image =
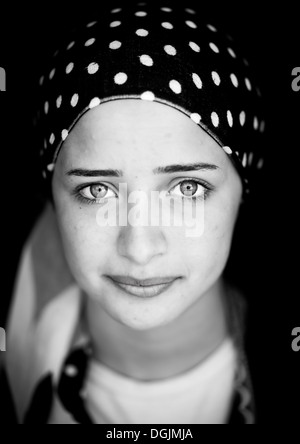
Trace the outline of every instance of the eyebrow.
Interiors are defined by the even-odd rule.
[[[175,164],[162,167],[158,167],[153,170],[153,174],[168,174],[180,172],[195,171],[210,171],[219,169],[219,167],[213,164],[203,163],[194,163],[190,164]],[[92,170],[86,169],[82,169],[73,169],[67,172],[67,176],[90,177],[101,177],[99,176],[108,177],[123,177],[123,171],[115,169]]]

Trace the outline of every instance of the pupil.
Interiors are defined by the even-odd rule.
[[[189,196],[193,196],[197,190],[197,183],[193,181],[186,181],[181,184],[181,192],[186,195]]]
[[[107,192],[107,187],[106,187],[103,185],[94,185],[92,186],[91,187],[91,193],[93,196],[94,197],[98,199],[101,198],[105,197],[105,196]]]

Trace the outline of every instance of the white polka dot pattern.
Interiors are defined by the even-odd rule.
[[[154,63],[152,58],[148,55],[144,54],[140,56],[140,61],[144,66],[148,66],[149,67],[153,66]]]
[[[155,96],[153,92],[149,91],[144,92],[141,96],[141,99],[144,100],[149,101],[153,101],[155,100]]]
[[[198,89],[202,89],[203,84],[199,75],[195,73],[192,74],[193,81],[196,86]]]
[[[53,172],[54,168],[54,164],[52,164],[54,163],[50,164],[47,166],[47,170],[50,172]]]
[[[213,25],[209,24],[208,23],[207,27],[210,31],[215,32],[217,32],[217,30]]]
[[[66,68],[66,73],[69,74],[71,73],[74,67],[74,63],[72,62],[68,64]]]
[[[145,37],[149,35],[149,32],[147,30],[140,28],[142,29],[138,29],[136,32],[137,35],[141,37]]]
[[[163,28],[170,30],[173,29],[173,25],[171,23],[167,22],[164,22],[161,24]]]
[[[189,45],[192,50],[196,52],[200,52],[200,47],[197,43],[193,42],[189,42]]]
[[[49,75],[49,79],[52,80],[55,74],[55,70],[56,72],[55,68],[53,69],[52,69]]]
[[[233,125],[233,118],[232,114],[230,110],[228,110],[227,113],[227,120],[230,127],[234,126]]]
[[[260,169],[263,167],[264,161],[263,159],[260,159],[257,166],[259,170]]]
[[[97,22],[98,21],[95,21],[91,22],[87,24],[87,28],[90,28],[94,26]]]
[[[118,85],[122,85],[127,82],[128,78],[127,74],[123,72],[119,72],[121,73],[116,74],[114,78],[115,83]]]
[[[213,71],[211,75],[212,75],[212,79],[215,84],[215,85],[219,86],[221,82],[221,80],[219,74],[217,72]]]
[[[238,87],[238,80],[235,74],[231,73],[233,74],[230,74],[230,78],[232,83],[235,87]]]
[[[89,104],[89,108],[92,109],[100,105],[101,101],[98,97],[94,97],[90,102]]]
[[[236,55],[234,51],[230,48],[228,48],[228,52],[232,58],[236,58]]]
[[[138,17],[146,17],[147,15],[148,14],[144,11],[139,11],[134,14]]]
[[[227,153],[225,154],[231,155],[232,153],[232,149],[231,148],[227,146],[223,146],[223,150]]]
[[[194,14],[192,15],[196,14],[195,10],[188,8],[186,8],[185,11],[190,14]]]
[[[73,40],[72,43],[71,41],[67,47],[67,50],[70,50],[72,48],[74,48],[72,47],[76,44],[75,43]]]
[[[110,23],[110,27],[113,28],[119,27],[121,25],[121,21],[114,21]]]
[[[85,46],[88,47],[95,43],[96,38],[95,40],[95,38],[92,38],[90,39],[85,42]]]
[[[95,74],[99,69],[99,64],[94,62],[89,64],[87,69],[89,74]]]
[[[67,138],[69,133],[68,132],[66,129],[64,129],[61,134],[61,136],[63,141],[67,139],[65,138]]]
[[[164,48],[165,52],[169,55],[174,56],[176,56],[177,52],[175,47],[171,45],[165,45]]]
[[[254,123],[253,123],[255,131],[256,129],[257,131],[259,127],[259,123],[257,117],[254,118]]]
[[[212,51],[216,53],[219,53],[220,52],[218,48],[215,44],[211,42],[209,45]]]
[[[212,112],[211,116],[211,120],[214,127],[218,127],[219,125],[219,117],[217,113],[216,112]]]
[[[62,101],[62,96],[61,95],[57,98],[56,103],[56,107],[59,108],[61,107]]]
[[[117,49],[121,48],[122,44],[120,41],[114,41],[109,44],[109,48],[113,50],[117,50]]]
[[[49,141],[52,146],[55,140],[55,137],[53,133],[52,133],[49,140]]]
[[[140,2],[133,5],[122,2],[111,7],[97,20],[84,24],[84,32],[71,35],[62,48],[53,53],[52,63],[37,81],[44,92],[35,120],[46,119],[47,131],[42,142],[42,158],[47,152],[44,173],[48,178],[53,160],[50,156],[53,149],[66,140],[77,116],[113,98],[132,97],[151,102],[162,102],[181,110],[196,124],[221,143],[226,154],[233,156],[246,168],[258,168],[263,162],[262,156],[257,155],[256,143],[250,140],[265,131],[265,123],[259,102],[261,93],[251,76],[247,59],[240,57],[240,50],[236,51],[233,39],[211,23],[203,22],[203,14],[191,8],[178,8],[175,1],[172,6],[150,2]],[[244,136],[243,143],[234,140],[239,131]],[[55,112],[57,116],[56,126],[50,122],[55,119]],[[54,91],[52,97],[49,88]],[[103,39],[104,32],[108,39]]]
[[[182,87],[180,83],[176,80],[171,80],[169,84],[171,90],[176,94],[180,94],[182,91]]]
[[[78,105],[79,96],[78,94],[74,94],[71,99],[71,105],[72,107],[76,107],[77,103]]]
[[[189,21],[189,20],[185,22],[187,26],[188,26],[193,29],[196,29],[197,27],[197,26],[193,21]]]
[[[243,110],[240,114],[240,122],[241,126],[244,126],[246,119],[246,115],[244,111]]]
[[[199,124],[201,122],[201,118],[200,114],[196,113],[192,113],[191,116],[190,116],[193,121],[197,124]]]
[[[249,91],[253,90],[252,89],[252,86],[250,81],[247,77],[245,80],[245,82],[246,86]]]

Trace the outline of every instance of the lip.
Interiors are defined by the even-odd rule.
[[[176,277],[169,277],[171,276],[163,277],[159,277],[143,279],[140,279],[128,276],[114,275],[110,275],[106,277],[108,277],[118,283],[127,285],[136,286],[153,286],[157,285],[168,284],[179,278],[178,276]]]
[[[123,290],[128,294],[136,296],[145,298],[149,298],[157,296],[169,289],[178,278],[179,277],[166,277],[152,278],[141,280],[134,278],[126,276],[107,276],[112,283],[118,288]]]

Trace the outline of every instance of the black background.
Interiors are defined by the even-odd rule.
[[[236,5],[225,2],[221,6],[213,2],[211,6],[203,3],[202,11],[208,22],[228,28],[233,36],[237,36],[246,48],[250,60],[255,61],[257,73],[260,77],[266,101],[268,118],[267,123],[266,165],[263,179],[253,194],[249,203],[243,210],[235,239],[228,272],[245,291],[250,301],[249,344],[254,359],[251,364],[259,389],[258,401],[262,414],[261,423],[292,425],[300,415],[300,352],[296,353],[291,350],[292,328],[300,326],[299,291],[299,163],[300,139],[299,135],[300,117],[300,92],[292,91],[292,69],[300,65],[300,25],[296,10],[297,2],[276,3],[247,1]],[[22,246],[42,205],[39,191],[40,187],[36,166],[37,152],[31,121],[34,108],[35,85],[42,72],[43,64],[67,28],[83,17],[90,19],[94,18],[95,5],[87,2],[74,2],[70,5],[62,1],[57,4],[50,2],[41,2],[37,5],[27,2],[11,7],[1,4],[0,65],[7,70],[7,91],[0,94],[1,204],[1,256],[2,284],[0,300],[0,325],[4,327],[17,264]]]

